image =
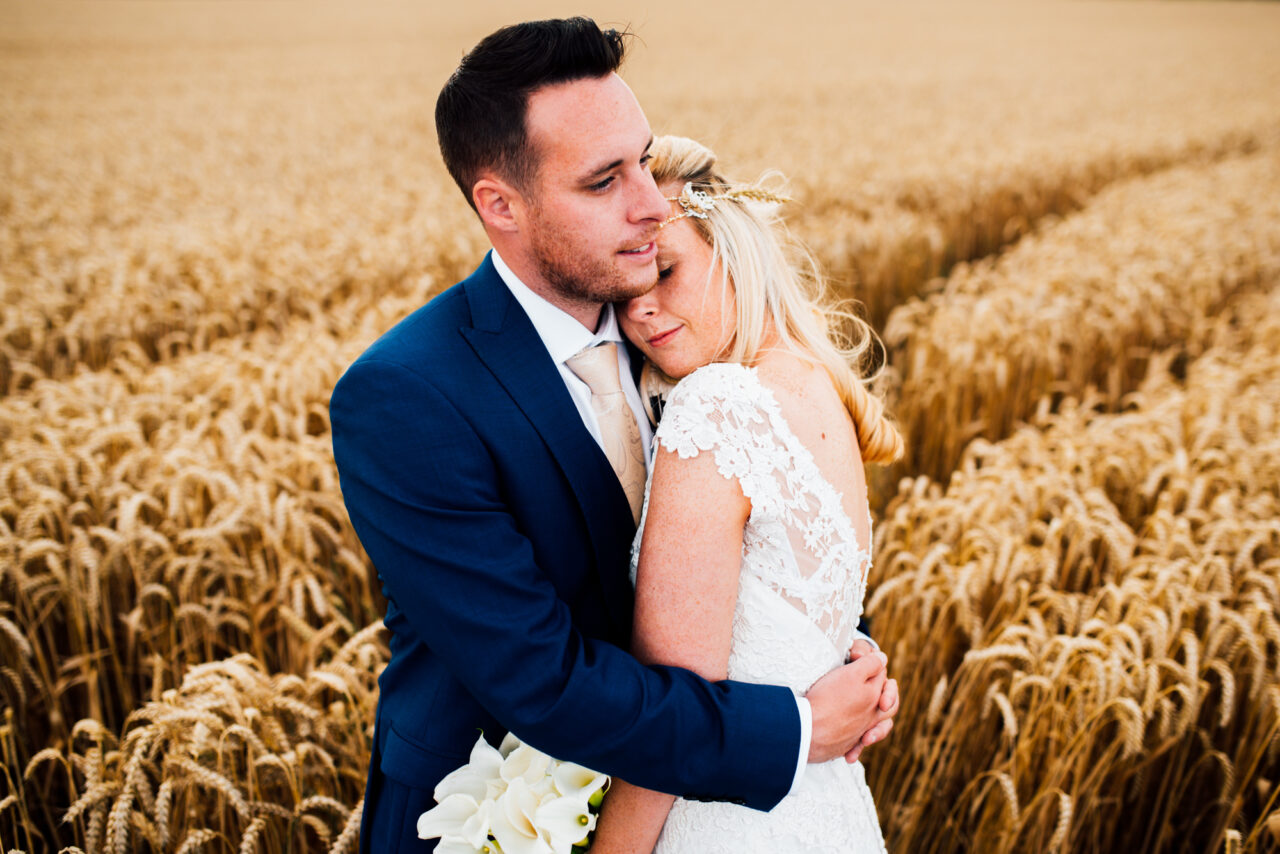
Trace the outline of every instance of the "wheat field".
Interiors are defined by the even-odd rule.
[[[581,12],[637,33],[625,71],[656,130],[702,138],[743,179],[775,167],[790,177],[790,222],[832,276],[837,294],[857,299],[886,344],[882,389],[909,443],[904,462],[872,474],[877,534],[867,613],[904,693],[893,736],[864,757],[891,852],[1280,851],[1280,50],[1280,5],[1196,2],[736,3],[480,3],[449,11],[418,3],[0,0],[0,851],[354,852],[380,671],[388,656],[379,590],[344,511],[329,443],[328,395],[344,367],[382,331],[473,268],[487,243],[438,160],[431,117],[436,92],[463,52],[491,29],[515,20]]]

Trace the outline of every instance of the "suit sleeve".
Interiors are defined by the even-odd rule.
[[[800,721],[794,694],[786,688],[728,681],[711,684],[686,669],[644,666],[617,646],[581,635],[504,502],[498,472],[488,449],[458,410],[427,379],[399,364],[362,359],[341,380],[331,400],[334,447],[345,501],[353,523],[389,594],[407,618],[413,631],[501,724],[543,751],[651,788],[699,799],[733,801],[768,810],[786,794],[794,776],[800,741]]]

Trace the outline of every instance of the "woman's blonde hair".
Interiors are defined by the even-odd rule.
[[[715,170],[715,153],[694,140],[676,136],[660,136],[650,148],[652,175],[658,184],[689,184],[716,200],[704,218],[689,216],[691,224],[712,249],[712,268],[720,261],[725,292],[733,282],[737,315],[734,333],[719,358],[747,365],[756,363],[774,330],[784,346],[826,368],[854,424],[862,456],[868,462],[887,463],[898,459],[904,450],[902,437],[885,415],[883,402],[868,389],[871,376],[863,374],[878,341],[868,323],[847,311],[825,303],[825,283],[811,254],[793,238],[773,212],[748,198],[716,198],[736,187]]]

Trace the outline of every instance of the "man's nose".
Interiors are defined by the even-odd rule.
[[[649,172],[643,171],[639,178],[632,205],[632,217],[634,222],[644,222],[651,221],[660,223],[666,220],[670,212],[670,205],[657,186]]]

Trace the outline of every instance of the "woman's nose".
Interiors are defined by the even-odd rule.
[[[657,314],[657,303],[651,292],[632,299],[627,302],[625,309],[627,316],[634,321],[641,321]]]

